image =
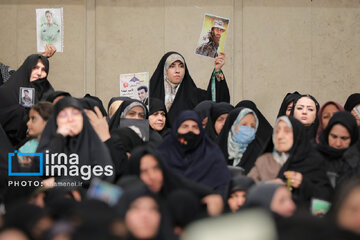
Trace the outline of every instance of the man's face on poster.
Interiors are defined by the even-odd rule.
[[[46,19],[49,24],[52,22],[52,17],[51,13],[46,13]]]
[[[214,36],[216,41],[219,42],[220,39],[222,34],[225,30],[215,27],[213,27],[212,32],[213,30],[213,34]]]
[[[147,91],[146,93],[145,89],[141,89],[139,90],[138,91],[138,95],[140,100],[143,101],[147,98]]]
[[[29,97],[29,92],[28,91],[24,91],[24,97]]]

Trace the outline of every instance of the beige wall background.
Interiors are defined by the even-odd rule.
[[[243,99],[252,99],[272,124],[286,92],[298,91],[314,95],[321,104],[329,100],[334,100],[344,104],[349,94],[360,91],[360,0],[192,0],[59,0],[55,1],[35,0],[0,0],[0,61],[15,68],[19,67],[29,54],[36,52],[36,8],[64,8],[64,53],[58,53],[50,59],[50,73],[48,78],[56,90],[65,90],[78,97],[91,93],[101,98],[106,106],[110,98],[119,94],[119,74],[124,73],[148,71],[152,74],[163,54],[170,50],[179,51],[185,57],[190,73],[198,86],[206,89],[213,66],[213,60],[193,54],[201,30],[204,13],[209,13],[231,19],[225,46],[226,64],[223,69],[227,78],[233,105]]]

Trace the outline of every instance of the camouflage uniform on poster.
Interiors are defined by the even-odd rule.
[[[205,42],[196,49],[196,54],[200,54],[201,55],[215,58],[219,55],[217,51],[219,46],[219,41],[221,37],[221,33],[224,32],[225,30],[223,21],[219,20],[214,20],[213,26],[210,31],[205,38]],[[215,33],[215,29],[220,30],[220,35],[219,33]]]

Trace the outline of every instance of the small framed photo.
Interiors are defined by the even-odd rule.
[[[34,88],[30,88],[20,87],[19,100],[19,104],[25,107],[27,107],[29,108],[33,106],[35,102],[35,90]]]

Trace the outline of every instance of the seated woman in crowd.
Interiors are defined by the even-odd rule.
[[[209,118],[208,119],[205,130],[208,135],[212,140],[216,141],[216,140],[222,129],[224,125],[229,114],[234,108],[231,104],[224,102],[220,102],[218,103],[213,103],[213,105],[211,109]]]
[[[213,106],[216,103],[211,100],[204,100],[195,106],[193,110],[198,113],[202,122],[202,127],[205,128],[208,122],[210,116],[211,110]]]
[[[124,191],[119,201],[115,207],[115,211],[124,221],[127,233],[126,235],[126,239],[170,239],[168,240],[177,239],[172,232],[172,223],[168,217],[168,211],[158,199],[146,186],[142,181],[136,178],[137,179],[129,179],[123,180],[121,184],[120,184]]]
[[[109,127],[110,131],[112,131],[117,128],[121,127],[125,127],[121,125],[121,119],[147,120],[149,115],[148,110],[144,103],[138,100],[132,99],[125,99],[110,120]],[[149,140],[153,147],[157,147],[162,141],[162,138],[160,134],[156,131],[151,128],[147,128],[146,131],[148,132]],[[144,134],[140,134],[142,135],[141,137],[143,138]]]
[[[244,173],[247,174],[253,166],[262,148],[263,144],[261,140],[256,136],[256,131],[259,125],[259,122],[256,115],[254,111],[248,108],[236,108],[232,111],[231,111],[217,139],[217,142],[221,149],[224,155],[227,160],[227,164],[233,166],[240,167],[244,169]]]
[[[348,112],[344,112],[335,113],[322,133],[319,139],[319,143],[316,147],[316,152],[319,154],[313,157],[315,158],[322,159],[324,163],[322,167],[326,172],[330,180],[332,187],[335,188],[343,182],[351,178],[360,174],[360,161],[359,163],[360,156],[359,147],[357,143],[359,138],[358,129],[355,118]]]
[[[143,120],[148,118],[148,111],[145,105],[140,101],[133,99],[126,99],[128,100],[124,100],[120,106],[113,115],[110,120],[109,125],[109,129],[112,130],[120,127],[121,118],[122,119],[141,119]]]
[[[256,160],[255,165],[248,174],[256,182],[275,180],[281,183],[285,183],[292,188],[292,192],[299,203],[308,203],[313,196],[321,199],[328,200],[330,196],[330,187],[324,171],[322,169],[323,161],[316,159],[312,159],[308,156],[311,151],[311,147],[310,143],[305,136],[305,131],[304,127],[299,121],[292,117],[282,116],[277,119],[274,130],[272,139],[268,143],[262,155]]]
[[[123,102],[124,100],[128,100],[131,98],[125,97],[115,97],[111,98],[108,104],[108,114],[110,120],[114,114]]]
[[[149,124],[150,126],[153,130],[158,132],[163,138],[167,136],[170,132],[170,129],[166,126],[168,126],[167,121],[167,111],[163,101],[160,100],[156,98],[151,98],[150,101],[149,120]]]
[[[169,136],[165,138],[162,144],[156,149],[164,163],[171,171],[180,176],[188,178],[196,182],[204,184],[224,196],[226,192],[228,184],[230,180],[230,174],[228,168],[227,170],[226,162],[219,148],[205,133],[201,123],[199,115],[196,112],[189,110],[180,113]]]
[[[92,127],[79,101],[70,97],[65,97],[58,102],[54,107],[52,116],[50,117],[41,137],[37,152],[41,152],[45,153],[48,149],[49,154],[56,154],[64,153],[69,158],[70,154],[77,154],[79,167],[86,165],[90,165],[91,167],[100,166],[105,170],[105,167],[113,169],[113,163],[108,149],[104,143],[100,139]],[[111,182],[114,178],[114,174],[104,173],[100,177]],[[83,185],[85,188],[89,180],[80,179],[85,183]],[[61,174],[55,174],[56,179],[60,179],[62,178]],[[76,179],[80,178],[80,176],[74,177]],[[50,182],[56,180],[51,178]]]
[[[161,202],[166,202],[170,194],[177,190],[185,190],[190,192],[196,196],[198,200],[197,204],[200,206],[202,204],[209,205],[207,209],[210,216],[215,216],[221,214],[223,207],[223,201],[221,195],[215,193],[208,187],[172,173],[172,171],[164,166],[163,163],[154,151],[147,146],[142,146],[135,149],[131,154],[129,161],[129,174],[138,176],[148,187],[153,192],[159,196]]]
[[[340,111],[344,111],[344,108],[338,103],[333,101],[329,101],[325,103],[324,103],[320,109],[318,113],[319,122],[319,126],[317,132],[316,139],[316,143],[319,143],[319,138],[324,129],[326,128],[330,120],[334,114],[335,113]]]
[[[263,143],[268,141],[267,140],[271,137],[273,130],[273,129],[271,125],[265,117],[259,110],[254,102],[249,100],[245,100],[241,101],[234,107],[237,108],[239,107],[248,108],[254,111],[256,115],[259,122],[257,132],[256,130],[256,135]]]
[[[215,59],[215,69],[211,75],[210,83],[206,91],[197,87],[190,75],[184,58],[179,53],[173,52],[168,52],[163,56],[158,65],[150,80],[150,98],[158,98],[164,102],[167,110],[170,127],[173,125],[175,120],[181,111],[186,110],[191,110],[199,103],[205,100],[212,100],[218,102],[222,101],[226,102],[230,101],[229,91],[223,74],[221,69],[225,62],[225,58],[223,54]]]
[[[287,93],[283,100],[278,113],[277,118],[284,115],[289,116],[293,107],[294,101],[302,95],[298,92],[296,91],[292,93]]]
[[[248,191],[255,183],[253,179],[249,177],[241,175],[236,175],[234,176],[233,176],[229,185],[229,195],[227,201],[229,208],[230,212],[236,212],[240,209],[239,208],[243,206],[246,200],[247,193]]]
[[[290,114],[292,116],[301,122],[305,127],[305,128],[307,135],[309,141],[313,140],[316,136],[317,131],[319,124],[318,114],[320,106],[316,99],[312,96],[310,95],[302,95],[294,101],[294,104]]]
[[[47,79],[47,77],[49,70],[49,62],[46,57],[38,54],[33,54],[26,58],[24,62],[17,71],[14,72],[6,83],[0,86],[0,123],[14,146],[18,145],[26,136],[26,122],[23,120],[27,118],[28,109],[34,104],[35,104],[41,100],[46,100],[47,96],[54,90]]]

